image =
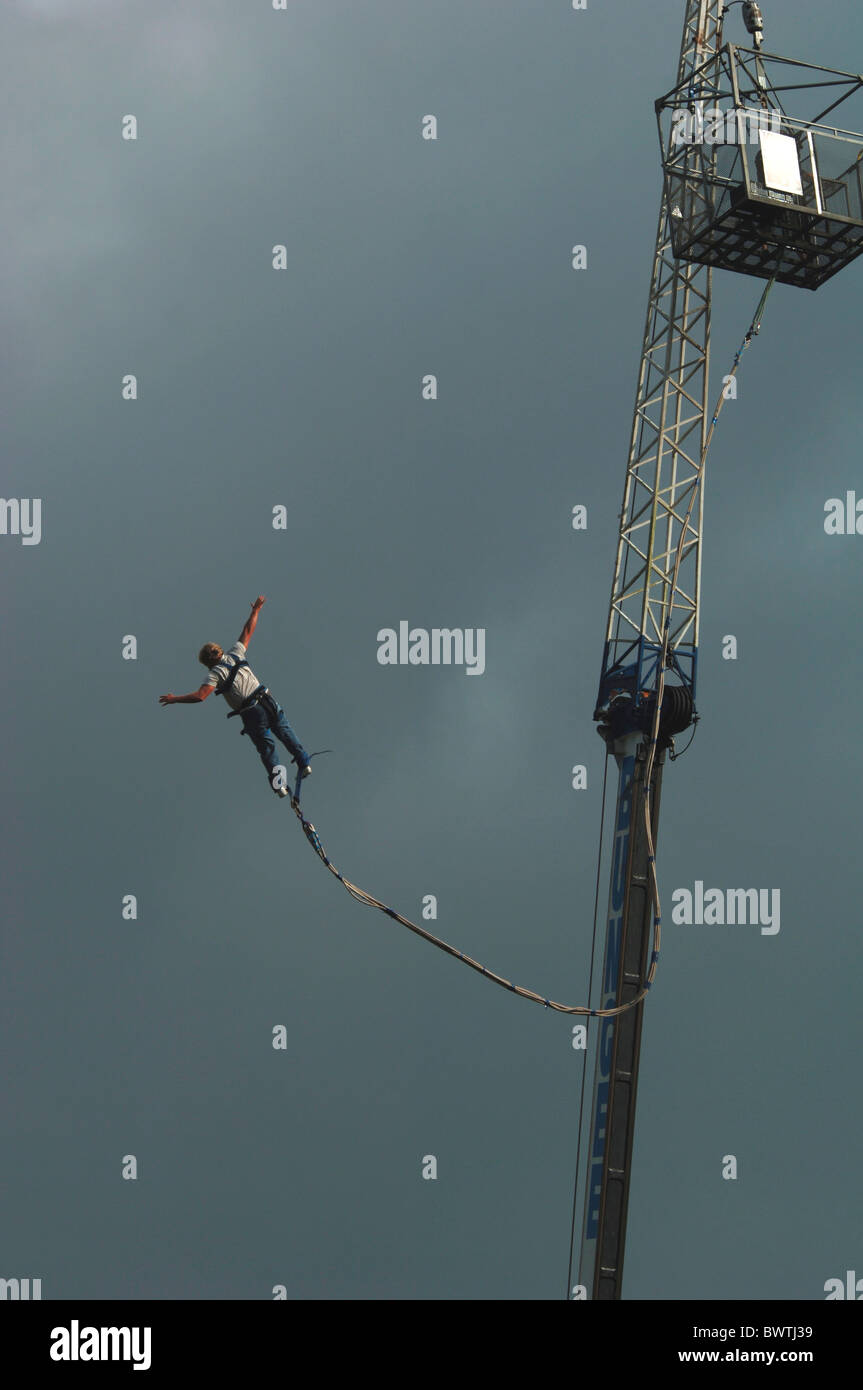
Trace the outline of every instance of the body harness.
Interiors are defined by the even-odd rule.
[[[250,663],[229,653],[229,657],[234,663],[225,676],[220,679],[215,688],[216,694],[224,694],[232,688],[240,669],[248,667]],[[269,695],[268,687],[261,684],[246,698],[238,709],[230,712],[226,717],[228,718],[237,717]],[[241,732],[246,733],[245,727]],[[218,664],[222,664],[221,660]]]

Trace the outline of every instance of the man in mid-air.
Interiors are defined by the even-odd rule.
[[[266,687],[259,683],[245,659],[247,647],[255,630],[260,610],[266,599],[259,595],[237,641],[226,654],[218,644],[208,642],[200,651],[197,658],[210,672],[206,681],[194,692],[179,696],[168,694],[159,697],[159,703],[164,706],[178,703],[195,704],[202,702],[214,691],[224,696],[232,711],[228,718],[239,715],[243,724],[243,732],[250,736],[266,768],[272,789],[281,797],[291,796],[291,790],[273,781],[279,766],[274,735],[287,747],[303,778],[311,773],[310,758],[287,721],[285,714]]]

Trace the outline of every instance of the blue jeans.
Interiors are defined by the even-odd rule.
[[[258,752],[271,780],[279,761],[276,749],[275,737],[284,744],[300,768],[308,763],[308,755],[288,722],[281,706],[268,693],[257,704],[242,712],[243,732],[249,735]]]

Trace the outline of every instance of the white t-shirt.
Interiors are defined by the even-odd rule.
[[[233,709],[237,710],[261,683],[248,666],[239,670],[230,689],[222,695]],[[232,669],[234,663],[225,659],[226,655],[235,655],[242,659],[246,656],[246,646],[241,642],[237,641],[210,670],[209,674],[204,684],[214,686]]]

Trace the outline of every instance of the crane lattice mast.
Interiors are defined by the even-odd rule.
[[[611,844],[611,879],[598,1009],[632,1007],[600,1020],[589,1123],[578,1295],[603,1300],[620,1298],[632,1156],[644,994],[655,968],[655,857],[663,766],[674,737],[695,722],[704,462],[712,426],[708,401],[712,273],[714,267],[814,289],[863,251],[863,137],[823,124],[823,117],[863,87],[863,78],[764,54],[760,6],[740,0],[751,49],[723,42],[724,0],[687,0],[675,88],[655,104],[663,148],[664,178],[595,720],[619,771]],[[797,121],[784,111],[784,96],[830,88],[827,110]],[[728,125],[721,139],[710,139],[705,113],[714,125]]]

